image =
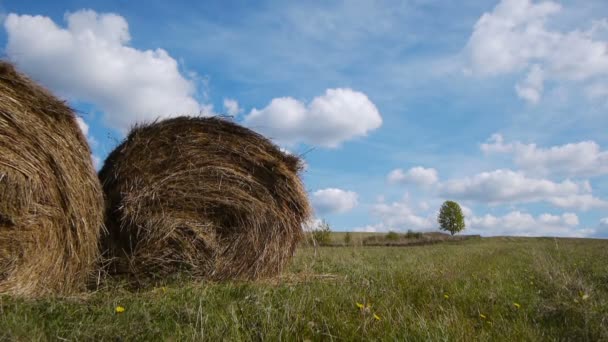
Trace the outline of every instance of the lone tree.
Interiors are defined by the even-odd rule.
[[[450,232],[452,236],[456,233],[462,231],[465,227],[464,216],[462,212],[461,208],[457,202],[447,200],[443,203],[441,207],[440,212],[438,216],[438,222],[440,226],[440,229]]]

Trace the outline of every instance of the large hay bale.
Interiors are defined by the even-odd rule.
[[[103,225],[103,194],[91,162],[90,150],[71,109],[64,103],[14,69],[9,63],[0,62],[0,294],[31,296],[50,294],[63,295],[83,290],[99,256],[99,235]]]
[[[109,234],[106,240],[111,256],[117,259],[112,272],[133,274],[138,279],[148,279],[181,273],[204,279],[254,279],[275,275],[282,270],[302,236],[302,223],[307,220],[311,211],[305,190],[299,178],[300,162],[299,158],[282,152],[266,138],[246,128],[220,118],[180,117],[134,128],[123,143],[110,154],[99,174],[107,199],[107,225]]]

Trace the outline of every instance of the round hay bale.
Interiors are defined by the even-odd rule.
[[[101,187],[92,165],[89,147],[77,123],[75,115],[67,105],[17,71],[8,62],[0,62],[0,294],[9,294],[29,297],[50,294],[66,295],[84,289],[99,257],[99,235],[103,226],[104,202]]]
[[[254,279],[276,275],[283,269],[303,235],[302,224],[309,216],[311,211],[306,192],[298,175],[301,165],[299,158],[285,153],[261,135],[224,119],[217,118],[179,117],[134,128],[123,143],[110,154],[99,174],[107,199],[107,221],[108,235],[105,240],[111,256],[117,260],[111,272],[128,273],[139,279],[152,279],[179,273],[185,273],[196,278],[219,280],[228,279]]]

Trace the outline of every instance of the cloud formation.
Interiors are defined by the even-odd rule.
[[[481,203],[498,204],[505,204],[539,202],[544,201],[563,208],[571,208],[581,210],[588,210],[596,208],[608,208],[608,202],[592,196],[590,182],[574,182],[570,180],[559,182],[554,182],[547,179],[531,178],[522,173],[506,169],[500,169],[495,171],[479,173],[471,177],[451,180],[441,184],[440,193],[443,197],[476,201]]]
[[[336,89],[327,89],[324,95],[316,97],[308,104],[290,97],[275,98],[263,109],[254,109],[246,116],[244,121],[246,125],[282,143],[289,145],[300,143],[335,148],[345,141],[358,137],[366,136],[369,132],[381,126],[383,120],[378,110],[365,94],[346,88],[338,88]]]
[[[325,188],[327,189],[318,190],[313,193],[311,199],[313,205],[317,213],[321,215],[325,214],[340,213],[344,213],[349,211],[358,205],[358,196],[356,192],[333,188]]]
[[[125,133],[135,122],[186,114],[211,114],[212,106],[200,104],[195,98],[196,88],[194,81],[185,77],[180,73],[178,63],[164,49],[148,50],[139,50],[129,46],[130,36],[127,22],[123,17],[111,13],[99,14],[91,10],[83,10],[65,15],[66,27],[59,27],[50,17],[9,14],[4,22],[8,38],[6,54],[22,70],[54,91],[67,98],[94,104],[104,113],[104,121],[108,126]]]
[[[438,183],[438,175],[437,171],[433,168],[426,168],[419,166],[408,169],[405,173],[402,169],[397,169],[393,170],[388,174],[387,179],[390,183],[408,183],[425,186],[429,186]]]
[[[539,147],[535,144],[525,144],[518,141],[509,143],[505,143],[503,136],[497,133],[492,135],[487,142],[480,145],[481,150],[487,154],[493,154],[500,153],[512,155],[514,161],[517,165],[528,173],[545,175],[549,174],[553,174],[573,176],[599,176],[608,174],[608,151],[602,151],[599,145],[593,141],[584,141],[545,148]]]
[[[469,232],[489,236],[504,235],[527,236],[563,236],[584,237],[593,235],[596,232],[592,229],[578,228],[579,220],[577,215],[573,213],[564,213],[560,215],[554,215],[546,213],[536,216],[523,212],[517,211],[513,211],[501,216],[495,216],[488,214],[479,217],[475,216],[465,219],[466,228]]]
[[[426,231],[431,230],[437,227],[436,220],[436,215],[421,215],[414,210],[410,204],[408,196],[405,196],[402,200],[389,203],[384,203],[383,201],[379,201],[372,206],[371,211],[372,215],[380,219],[379,223],[362,228],[359,230],[374,231],[404,231],[409,230]]]
[[[492,11],[483,14],[476,23],[465,49],[469,57],[471,72],[483,76],[493,76],[518,72],[525,72],[528,76],[514,87],[518,95],[529,103],[538,103],[542,95],[545,78],[558,82],[569,81],[593,81],[598,76],[608,76],[608,42],[602,39],[602,35],[608,27],[606,19],[593,22],[585,29],[581,28],[566,32],[558,32],[548,23],[550,18],[558,14],[562,9],[561,5],[553,1],[534,2],[530,0],[502,0]]]
[[[236,100],[228,98],[225,98],[223,102],[224,110],[225,108],[226,114],[227,114],[231,116],[236,116],[242,112],[242,108],[240,108],[239,104]]]

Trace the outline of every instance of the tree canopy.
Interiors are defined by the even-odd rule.
[[[438,216],[438,222],[440,226],[440,229],[450,232],[452,236],[453,235],[461,231],[465,228],[464,216],[460,206],[457,202],[448,200],[443,203],[441,207],[440,212]]]

